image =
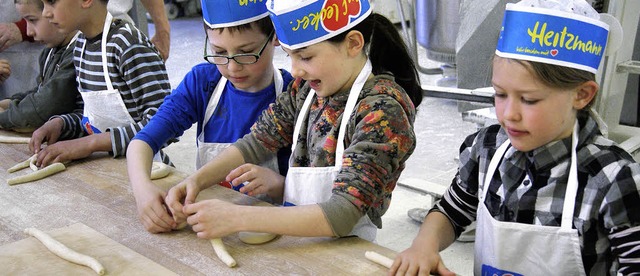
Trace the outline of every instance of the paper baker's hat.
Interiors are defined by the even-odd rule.
[[[271,19],[275,27],[277,36],[281,44],[285,47],[291,49],[297,49],[321,42],[346,31],[363,21],[372,11],[373,7],[368,0],[268,0],[267,7],[270,13]]]
[[[269,15],[268,11],[265,4],[267,0],[202,0],[202,12],[205,23],[211,28],[221,28],[241,25],[255,21],[265,17]]]
[[[502,57],[539,62],[580,69],[596,74],[605,52],[610,31],[609,25],[600,20],[600,15],[587,3],[583,0],[524,0],[516,4],[507,4],[495,54]],[[615,28],[616,32],[621,32],[621,28]],[[621,33],[615,35],[621,37]],[[619,24],[614,18],[615,23]]]

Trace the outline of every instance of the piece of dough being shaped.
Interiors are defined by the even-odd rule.
[[[34,155],[27,159],[23,161],[18,163],[7,170],[7,172],[12,173],[31,166],[31,163],[34,163],[37,158],[37,154],[34,154]]]
[[[67,168],[62,163],[56,162],[42,169],[23,175],[12,178],[7,179],[7,184],[11,185],[20,184],[24,183],[38,180],[54,174],[64,170]]]
[[[35,228],[28,228],[24,230],[24,232],[36,238],[42,243],[53,253],[65,260],[78,264],[86,266],[94,270],[97,274],[101,275],[105,275],[105,268],[95,259],[91,257],[77,252],[69,248],[63,244],[53,238],[47,234]]]
[[[247,244],[255,245],[260,244],[262,244],[270,241],[274,239],[279,235],[271,233],[253,232],[238,232],[238,236],[241,241]]]

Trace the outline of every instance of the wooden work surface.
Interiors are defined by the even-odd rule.
[[[11,186],[6,184],[6,179],[15,175],[27,173],[30,168],[10,174],[5,171],[13,165],[30,157],[26,144],[0,144],[0,250],[12,250],[12,245],[30,237],[23,233],[24,228],[35,227],[50,234],[80,223],[154,262],[181,275],[229,275],[373,275],[384,275],[387,269],[364,258],[365,251],[375,251],[392,258],[397,253],[386,248],[355,237],[337,239],[331,238],[305,238],[285,236],[263,245],[248,245],[241,242],[235,234],[222,238],[228,250],[238,263],[237,268],[227,268],[216,256],[208,240],[200,239],[188,228],[164,234],[152,234],[146,231],[138,220],[135,203],[128,180],[125,158],[114,159],[105,154],[95,154],[85,160],[70,162],[65,171],[38,181]],[[200,193],[199,199],[217,198],[244,205],[267,204],[255,199],[216,185]],[[187,176],[183,172],[175,171],[167,177],[154,182],[167,189]],[[107,272],[119,270],[106,266]],[[1,259],[7,252],[0,252]]]

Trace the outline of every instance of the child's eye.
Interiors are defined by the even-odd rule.
[[[304,61],[308,61],[312,59],[312,57],[311,56],[307,57],[305,57],[301,56],[300,59],[300,60]]]
[[[494,98],[505,98],[508,96],[504,93],[503,93],[498,92],[494,93]]]
[[[521,101],[526,104],[529,105],[533,105],[540,101],[538,100],[532,99],[522,98]]]

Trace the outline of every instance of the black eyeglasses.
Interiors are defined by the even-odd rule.
[[[256,63],[258,61],[266,46],[272,38],[274,34],[273,30],[269,35],[266,41],[257,54],[252,53],[242,54],[238,54],[230,56],[220,55],[208,55],[207,49],[208,39],[208,34],[205,41],[204,54],[204,59],[208,62],[212,64],[221,65],[225,65],[229,63],[232,58],[237,63],[243,65],[248,65]]]

